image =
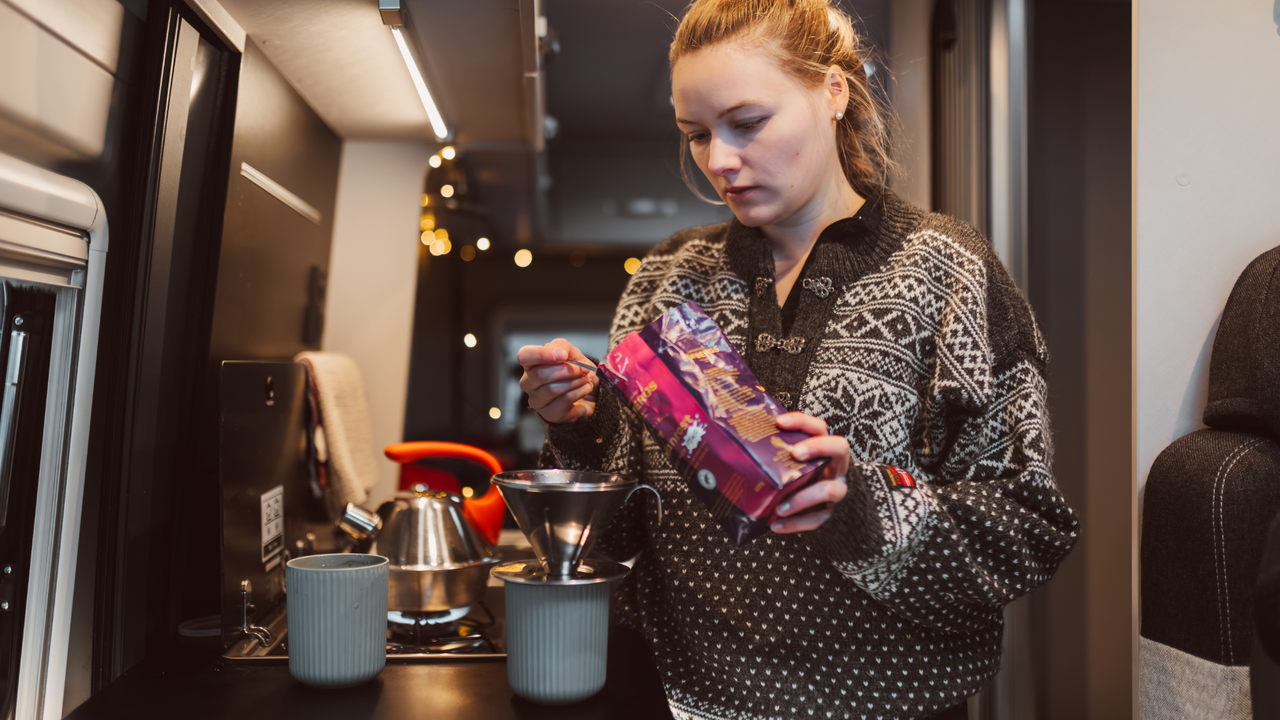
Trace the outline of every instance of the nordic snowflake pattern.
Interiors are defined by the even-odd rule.
[[[1021,300],[1029,351],[997,359],[989,337],[1010,330],[1008,314],[986,317],[993,272],[1008,280],[984,238],[971,228],[939,215],[928,215],[887,194],[881,234],[896,237],[897,247],[878,267],[831,293],[824,333],[803,349],[813,354],[796,408],[827,420],[830,432],[847,437],[854,452],[849,494],[820,532],[766,536],[740,547],[732,545],[638,420],[606,394],[590,420],[576,426],[550,426],[543,464],[631,473],[660,490],[666,518],[660,525],[652,503],[628,502],[597,547],[616,558],[640,556],[616,606],[621,620],[648,636],[675,718],[694,720],[747,720],[802,717],[854,719],[924,718],[964,700],[989,680],[999,667],[1003,605],[1047,581],[1076,539],[1079,526],[1052,479],[1042,340]],[[613,343],[673,305],[695,300],[717,321],[740,353],[753,335],[749,322],[750,280],[730,271],[725,225],[678,234],[651,253],[629,283],[616,315]],[[916,479],[915,488],[889,487],[881,466],[897,466]]]

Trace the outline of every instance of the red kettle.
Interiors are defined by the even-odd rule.
[[[384,452],[389,459],[401,465],[427,457],[447,457],[473,460],[485,465],[492,474],[502,473],[503,467],[493,455],[477,447],[457,443],[429,441],[418,441],[395,444],[387,447]],[[492,545],[497,544],[505,512],[505,504],[501,495],[496,489],[491,488],[480,497],[463,499],[463,515],[486,542]]]

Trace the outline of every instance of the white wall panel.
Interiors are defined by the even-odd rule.
[[[891,37],[888,52],[894,80],[892,94],[893,106],[901,126],[902,134],[895,149],[895,159],[900,167],[892,180],[893,190],[904,199],[926,209],[932,209],[931,183],[930,110],[930,25],[934,3],[930,0],[894,0],[891,6]]]
[[[0,101],[0,136],[40,144],[45,152],[70,158],[96,159],[104,149],[114,78],[107,69],[9,5],[0,1]],[[114,27],[118,44],[120,27],[118,21]]]
[[[419,246],[419,203],[428,160],[435,147],[416,143],[365,141],[347,141],[343,146],[329,275],[326,320],[322,349],[350,354],[360,366],[367,396],[379,468],[378,484],[370,493],[370,506],[375,506],[395,492],[398,467],[381,454],[382,447],[402,441],[407,393]]]
[[[1140,492],[1153,460],[1170,442],[1200,426],[1206,393],[1208,362],[1218,321],[1236,277],[1255,256],[1280,243],[1280,45],[1272,0],[1235,0],[1213,4],[1197,0],[1135,0],[1135,159],[1136,403],[1137,474]]]
[[[118,68],[125,7],[116,0],[3,0],[57,36],[111,73],[116,73]]]

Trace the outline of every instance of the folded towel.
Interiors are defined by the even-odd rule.
[[[342,353],[328,352],[302,352],[293,359],[307,365],[318,398],[319,418],[317,436],[322,432],[328,450],[330,473],[327,478],[340,507],[349,502],[363,504],[368,498],[368,492],[377,482],[377,469],[371,424],[359,368],[352,358]]]

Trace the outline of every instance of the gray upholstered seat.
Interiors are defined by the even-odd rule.
[[[1209,427],[1176,440],[1156,459],[1146,482],[1141,543],[1141,700],[1144,718],[1177,719],[1280,717],[1253,713],[1250,686],[1250,663],[1255,651],[1255,590],[1269,526],[1280,510],[1280,251],[1280,247],[1263,254],[1247,267],[1230,295],[1213,348],[1205,422]]]

